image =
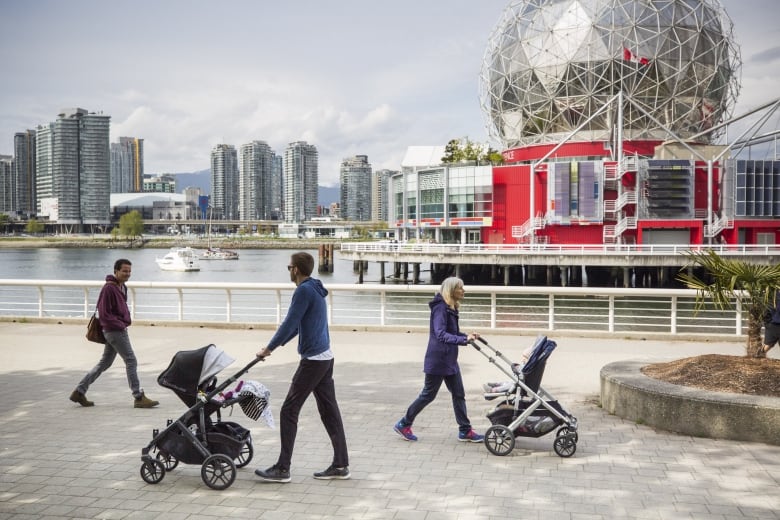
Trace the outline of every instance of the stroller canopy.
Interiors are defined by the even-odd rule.
[[[210,345],[194,350],[180,351],[175,354],[166,370],[162,372],[158,378],[158,384],[187,396],[196,396],[199,390],[200,385],[207,383],[217,374],[236,360],[214,345]]]
[[[528,359],[522,368],[522,372],[526,377],[534,372],[538,365],[545,363],[548,358],[557,345],[554,341],[550,340],[545,336],[538,336],[533,346],[532,351]]]

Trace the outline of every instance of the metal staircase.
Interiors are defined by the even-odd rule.
[[[518,242],[528,242],[530,237],[534,235],[537,230],[545,229],[546,221],[540,214],[528,220],[520,226],[512,226],[512,237],[518,240]]]
[[[724,216],[717,218],[711,225],[705,225],[704,230],[704,234],[705,238],[711,238],[715,237],[721,233],[725,229],[733,229],[734,225],[734,221]]]
[[[603,229],[603,243],[608,244],[615,244],[626,230],[637,229],[637,217],[620,217],[622,210],[627,206],[637,204],[638,199],[635,187],[622,191],[618,189],[622,178],[627,172],[637,172],[639,159],[637,155],[624,156],[621,164],[617,161],[609,161],[604,163],[604,179],[605,187],[621,192],[616,200],[605,200],[603,204],[604,214],[604,219],[618,221],[613,225],[605,225]]]

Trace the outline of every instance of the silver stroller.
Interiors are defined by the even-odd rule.
[[[489,400],[501,399],[499,403],[486,414],[492,425],[486,431],[484,441],[487,448],[494,455],[503,456],[508,454],[514,449],[516,437],[540,437],[558,428],[553,445],[554,452],[561,457],[571,457],[575,452],[578,439],[577,428],[577,419],[566,411],[550,393],[540,386],[547,360],[557,344],[545,336],[539,336],[532,347],[526,351],[527,359],[521,364],[512,362],[483,338],[477,340],[491,351],[486,353],[476,341],[469,343],[512,380],[504,383],[489,383],[485,385],[485,398]]]

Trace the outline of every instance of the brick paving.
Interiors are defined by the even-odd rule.
[[[225,491],[210,490],[200,478],[200,466],[182,464],[154,486],[140,479],[140,451],[151,439],[151,430],[182,414],[185,407],[173,393],[156,385],[156,378],[177,351],[215,343],[238,360],[220,375],[228,376],[248,362],[273,331],[187,327],[132,326],[130,335],[139,358],[141,380],[149,396],[162,402],[156,410],[133,409],[121,359],[93,385],[88,395],[97,406],[84,409],[67,400],[78,379],[99,359],[100,347],[85,341],[83,325],[0,322],[0,519],[207,519],[228,518],[296,520],[329,518],[439,520],[528,518],[532,519],[779,519],[780,511],[780,446],[696,438],[658,431],[608,415],[598,407],[599,371],[604,364],[621,359],[666,360],[706,353],[742,354],[742,344],[560,337],[542,383],[580,422],[577,454],[565,460],[552,451],[552,433],[537,439],[519,438],[513,452],[504,458],[491,455],[483,445],[456,441],[457,430],[446,390],[419,416],[413,429],[420,439],[417,443],[404,442],[391,429],[423,384],[421,369],[426,333],[395,331],[380,332],[332,331],[338,393],[350,448],[352,480],[319,482],[310,474],[329,466],[332,451],[311,398],[302,412],[290,484],[259,482],[252,470],[275,463],[279,445],[278,431],[246,418],[236,406],[231,419],[251,429],[255,450],[253,462],[239,471],[235,483]],[[489,425],[484,413],[491,405],[481,397],[481,383],[505,377],[475,350],[467,349],[460,355],[472,423],[481,432]],[[246,378],[262,382],[272,390],[272,409],[277,413],[298,359],[291,343],[251,370]],[[533,337],[498,335],[487,338],[511,359],[517,359]]]

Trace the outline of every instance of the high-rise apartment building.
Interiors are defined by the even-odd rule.
[[[367,221],[371,219],[371,202],[372,168],[366,155],[358,155],[343,159],[340,168],[340,209],[342,218],[355,221]]]
[[[274,154],[272,161],[271,184],[271,213],[270,218],[273,220],[281,220],[283,215],[284,201],[284,195],[283,157]]]
[[[111,153],[111,193],[137,193],[143,191],[144,171],[143,139],[132,137],[120,137],[118,143],[111,143],[110,147]]]
[[[0,212],[10,213],[15,211],[15,195],[14,168],[14,161],[12,156],[4,155],[0,155]]]
[[[92,113],[80,108],[62,109],[56,121],[38,127],[36,134],[36,182],[37,214],[60,224],[91,225],[106,225],[110,223],[110,155],[109,136],[110,116]]]
[[[211,184],[212,188],[211,199],[213,218],[239,219],[239,173],[237,152],[234,146],[226,144],[218,144],[211,150]]]
[[[36,152],[36,130],[28,130],[24,132],[19,132],[14,135],[14,174],[16,199],[14,210],[20,215],[28,218],[36,214],[36,162],[35,158]]]
[[[376,221],[388,221],[389,189],[390,178],[400,172],[386,169],[381,169],[373,173],[371,208],[371,220]]]
[[[239,219],[244,220],[267,220],[271,218],[272,204],[272,184],[273,162],[274,153],[266,142],[257,140],[240,146],[239,171],[239,195],[240,199],[239,208]]]
[[[302,222],[310,220],[317,215],[318,193],[318,153],[316,147],[303,141],[297,141],[289,144],[285,151],[284,162],[284,217],[286,222]]]

